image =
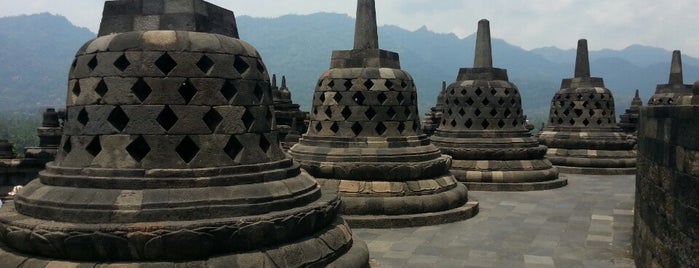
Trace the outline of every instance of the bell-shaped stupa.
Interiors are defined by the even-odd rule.
[[[639,122],[640,111],[643,105],[643,102],[640,97],[639,90],[636,90],[634,98],[632,100],[631,105],[628,110],[626,109],[625,113],[620,116],[620,121],[618,125],[624,132],[628,134],[635,135],[637,131]]]
[[[314,266],[363,267],[368,264],[368,250],[363,243],[353,239],[350,229],[339,215],[341,203],[338,194],[320,188],[316,181],[283,153],[273,128],[274,114],[269,77],[260,55],[252,46],[238,38],[234,13],[200,0],[126,0],[106,2],[100,37],[88,42],[78,51],[69,76],[67,116],[58,157],[16,196],[14,204],[3,206],[0,213],[0,257],[5,267],[17,267],[31,263],[35,267],[185,267],[305,267]],[[139,24],[144,21],[160,20],[161,24]],[[122,29],[118,25],[134,25]]]
[[[447,84],[443,80],[441,89],[438,95],[436,105],[430,109],[430,111],[426,113],[422,122],[422,128],[424,133],[429,136],[433,135],[436,130],[442,122],[444,106],[444,101]]]
[[[667,105],[689,105],[692,103],[683,103],[692,99],[685,96],[693,96],[693,85],[689,84],[684,84],[682,60],[681,59],[681,51],[675,50],[673,52],[670,71],[669,79],[667,84],[663,84],[657,85],[655,93],[648,101],[648,106]]]
[[[306,132],[307,128],[304,121],[308,114],[308,113],[300,110],[300,105],[293,103],[290,90],[287,86],[286,77],[282,75],[281,86],[277,87],[277,82],[276,75],[273,75],[272,80],[273,103],[277,128],[282,146],[286,150],[287,150],[298,142],[301,134]]]
[[[315,92],[309,130],[291,150],[293,157],[327,188],[339,189],[343,202],[342,213],[352,226],[371,227],[389,227],[412,226],[445,223],[469,218],[477,213],[477,201],[469,202],[467,188],[457,181],[450,172],[451,158],[441,153],[421,131],[417,103],[415,83],[408,73],[400,69],[398,53],[378,49],[375,0],[358,0],[354,50],[333,52],[330,69],[320,77]]]
[[[564,173],[595,174],[634,174],[636,165],[635,139],[625,134],[616,124],[615,105],[611,91],[605,87],[603,78],[591,77],[587,41],[583,39],[578,41],[577,55],[574,78],[562,80],[561,88],[555,95],[552,100],[549,119],[546,126],[541,132],[539,138],[541,143],[548,146],[547,158]]]
[[[478,23],[474,68],[463,68],[458,72],[457,80],[446,88],[443,107],[443,119],[438,129],[431,138],[433,143],[445,153],[453,157],[452,173],[471,190],[516,190],[520,191],[549,189],[565,186],[568,180],[558,178],[558,170],[545,158],[546,150],[530,133],[522,108],[520,90],[508,80],[507,70],[493,67],[489,23],[486,19]]]

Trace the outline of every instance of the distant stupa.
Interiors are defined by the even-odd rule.
[[[693,85],[689,84],[684,84],[683,73],[683,69],[681,57],[681,51],[675,50],[672,55],[672,59],[668,83],[657,85],[655,93],[648,101],[648,106],[665,105],[688,105],[691,103],[682,103],[692,99],[684,96],[693,96]]]
[[[432,107],[430,111],[426,113],[424,118],[422,122],[422,129],[425,134],[430,136],[434,134],[434,133],[441,123],[443,118],[444,102],[445,94],[447,86],[446,82],[444,80],[442,83],[442,87],[438,95],[437,99],[436,106]]]

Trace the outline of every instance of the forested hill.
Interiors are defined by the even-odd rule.
[[[87,29],[74,26],[63,17],[46,13],[34,15],[0,18],[0,111],[37,110],[44,107],[57,107],[65,104],[67,70],[75,52],[86,41],[96,36]],[[256,18],[241,16],[237,18],[241,38],[253,44],[260,52],[271,73],[286,74],[295,100],[308,110],[314,85],[320,75],[328,68],[332,50],[351,49],[354,22],[351,17],[339,14],[319,13],[310,15],[290,15],[277,18]],[[380,30],[380,47],[400,53],[402,68],[412,74],[418,85],[421,114],[433,105],[442,80],[453,82],[459,68],[471,66],[473,59],[474,35],[459,40],[455,35],[434,33],[425,28],[409,31],[393,26],[382,26]],[[528,51],[495,38],[493,45],[495,67],[508,69],[510,79],[518,85],[523,94],[526,113],[533,119],[547,117],[549,100],[559,87],[562,78],[572,77],[575,51],[545,48]],[[647,99],[652,93],[656,84],[667,82],[671,52],[661,49],[636,45],[620,51],[604,50],[591,52],[593,76],[605,77],[606,85],[615,93],[618,111],[627,107],[635,89],[640,89],[643,98]],[[699,80],[699,60],[684,55],[685,81]],[[493,32],[497,33],[498,21],[492,21]],[[595,40],[589,40],[591,49],[595,49]],[[578,40],[569,40],[574,44]]]

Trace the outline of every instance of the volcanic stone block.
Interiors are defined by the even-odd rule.
[[[435,133],[431,138],[432,142],[445,153],[453,157],[454,161],[451,172],[471,190],[500,190],[521,191],[551,189],[566,186],[567,180],[558,178],[558,171],[544,156],[547,147],[541,145],[530,135],[522,109],[519,89],[508,80],[506,70],[492,67],[489,21],[485,20],[479,21],[474,68],[464,68],[459,71],[457,81],[445,88],[440,105],[442,118]]]
[[[587,45],[587,41],[583,39],[578,41],[578,47],[575,72],[575,78],[563,79],[561,88],[552,99],[549,120],[546,126],[539,134],[539,141],[548,147],[547,157],[561,172],[568,173],[597,174],[631,174],[635,172],[636,161],[635,138],[622,132],[616,123],[614,98],[610,90],[605,88],[603,78],[590,77],[590,70]]]
[[[111,25],[115,16],[178,16],[177,22],[196,17],[196,28],[214,26],[209,32],[194,32],[195,28],[174,26],[132,32],[130,28],[112,30],[115,34],[101,36],[90,41],[77,52],[75,63],[70,70],[65,128],[56,157],[36,179],[25,186],[13,203],[0,208],[0,263],[19,267],[52,265],[54,259],[63,261],[62,266],[145,267],[183,266],[199,267],[274,266],[301,267],[315,266],[364,267],[368,266],[368,250],[362,242],[354,239],[349,228],[339,213],[342,204],[336,192],[321,188],[311,176],[283,152],[274,125],[273,103],[269,77],[259,54],[252,46],[237,38],[233,14],[199,0],[107,1],[101,32]],[[213,34],[226,30],[228,35]]]

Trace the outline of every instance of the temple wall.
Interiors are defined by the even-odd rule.
[[[633,246],[637,267],[695,267],[699,262],[699,203],[699,137],[699,106],[688,106],[656,106],[643,108],[641,115],[641,125],[639,131],[639,150],[636,193],[635,221]]]

